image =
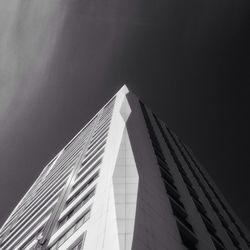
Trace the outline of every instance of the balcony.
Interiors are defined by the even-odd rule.
[[[191,232],[188,228],[183,225],[183,223],[178,220],[177,221],[177,226],[179,230],[183,245],[189,250],[197,250],[197,249],[196,245],[198,241],[193,232]]]

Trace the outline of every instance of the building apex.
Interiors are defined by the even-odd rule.
[[[122,85],[122,86],[119,90],[118,92],[123,92],[121,93],[126,94],[130,91],[129,90],[126,84]]]

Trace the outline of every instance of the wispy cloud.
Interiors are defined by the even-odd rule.
[[[0,125],[3,126],[10,117],[7,113],[12,112],[12,119],[15,113],[19,113],[29,100],[33,98],[43,86],[46,76],[46,72],[58,38],[62,27],[66,12],[66,4],[59,0],[37,0],[31,1],[21,0],[4,0],[0,2]]]

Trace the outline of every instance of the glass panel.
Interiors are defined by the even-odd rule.
[[[80,241],[76,247],[76,250],[80,250],[82,245],[82,241]]]
[[[74,232],[74,227],[73,227],[71,228],[70,229],[66,234],[65,239],[65,242]]]
[[[84,222],[86,222],[90,217],[90,210],[89,210],[84,217]]]
[[[57,243],[53,245],[50,249],[51,250],[56,250],[57,248]]]
[[[82,218],[77,222],[75,226],[75,230],[79,229],[84,223],[85,221],[84,222],[84,217]]]
[[[64,241],[64,236],[62,236],[58,241],[57,247],[58,245],[58,247],[63,244],[65,240]]]

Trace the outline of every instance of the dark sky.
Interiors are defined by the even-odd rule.
[[[213,178],[243,222],[250,228],[249,177],[250,173],[249,154],[250,125],[249,116],[250,96],[249,73],[250,49],[249,16],[250,10],[248,0],[153,0],[75,0],[67,1],[63,0],[25,1],[10,0],[6,3],[1,3],[0,20],[0,106],[0,225],[5,221],[9,213],[40,172],[44,166],[124,83],[161,117],[191,149]]]

